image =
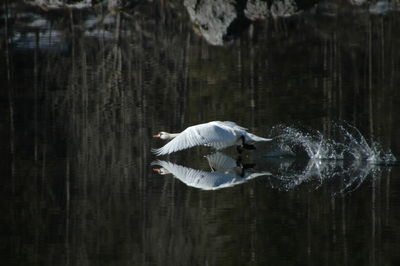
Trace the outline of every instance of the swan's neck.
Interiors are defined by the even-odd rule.
[[[178,136],[180,133],[169,133],[168,135],[168,139],[172,139]]]

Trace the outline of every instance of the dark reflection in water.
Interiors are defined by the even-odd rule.
[[[221,153],[217,152],[205,157],[207,160],[211,169],[209,171],[199,170],[182,166],[171,162],[158,160],[151,163],[154,165],[158,165],[162,167],[152,169],[162,175],[171,174],[184,183],[189,186],[205,190],[216,190],[226,188],[245,183],[246,182],[260,176],[272,175],[268,172],[259,172],[259,173],[247,171],[252,166],[244,166],[237,159],[236,161],[232,158]]]
[[[205,156],[209,166],[205,169],[195,169],[177,164],[169,161],[158,160],[151,163],[156,167],[152,170],[162,175],[172,175],[183,183],[190,187],[197,188],[203,190],[216,190],[228,188],[248,182],[256,178],[264,176],[271,187],[281,190],[286,191],[294,190],[301,186],[308,186],[311,190],[315,190],[328,182],[333,196],[352,192],[359,188],[370,174],[375,179],[381,178],[382,172],[391,171],[391,167],[387,166],[381,166],[365,161],[322,160],[320,159],[308,159],[296,157],[265,157],[247,156],[244,161],[241,155],[235,159],[219,152]]]
[[[161,130],[178,131],[190,125],[213,120],[233,120],[258,135],[267,136],[274,125],[300,123],[330,135],[333,120],[345,120],[359,129],[369,142],[376,141],[396,155],[400,153],[399,102],[399,14],[394,11],[377,13],[343,2],[333,6],[325,5],[291,17],[253,21],[225,46],[213,46],[193,32],[188,12],[182,2],[158,1],[130,6],[120,12],[99,7],[81,10],[62,9],[48,12],[8,1],[1,6],[0,100],[1,168],[1,259],[3,265],[22,264],[53,265],[108,264],[158,265],[331,264],[394,265],[399,263],[400,217],[399,166],[362,168],[367,172],[360,185],[349,193],[332,194],[332,183],[324,182],[316,188],[308,182],[291,190],[276,189],[261,177],[237,186],[215,191],[205,191],[188,187],[175,179],[163,177],[153,172],[150,164],[155,158],[149,150],[160,145],[151,141],[151,135]],[[195,169],[205,169],[204,149],[197,148],[164,158]],[[267,171],[265,163],[260,161],[261,171]]]

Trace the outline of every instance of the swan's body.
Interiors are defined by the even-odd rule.
[[[253,173],[245,171],[239,167],[236,166],[233,159],[226,160],[227,156],[217,153],[206,158],[211,166],[212,164],[214,169],[224,169],[224,171],[214,171],[212,172],[194,169],[175,164],[171,162],[163,161],[156,161],[151,164],[154,165],[159,165],[161,168],[152,169],[162,175],[171,174],[184,183],[189,186],[205,190],[215,190],[230,187],[247,182],[252,179],[260,176],[271,175],[269,172]],[[232,168],[226,169],[228,161],[232,161]],[[243,171],[243,175],[239,174]]]
[[[237,125],[236,123],[227,121],[214,121],[207,123],[201,124],[189,127],[182,132],[173,134],[165,132],[161,132],[155,136],[165,140],[172,139],[169,143],[158,149],[153,149],[153,152],[158,155],[163,155],[172,153],[181,150],[196,146],[203,145],[212,147],[218,150],[234,145],[244,146],[245,147],[256,142],[265,141],[271,141],[272,139],[263,138],[247,132],[247,129]]]

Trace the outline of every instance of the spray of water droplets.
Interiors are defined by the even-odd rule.
[[[373,142],[369,143],[359,130],[348,124],[343,122],[341,123],[332,123],[330,134],[324,135],[319,131],[302,127],[285,126],[281,125],[276,126],[272,129],[271,136],[274,136],[281,154],[292,154],[296,157],[303,157],[307,159],[308,163],[304,168],[298,169],[288,167],[282,171],[278,171],[271,183],[272,186],[283,190],[291,190],[296,188],[303,184],[315,189],[324,184],[329,183],[334,193],[340,193],[353,191],[359,187],[369,176],[373,178],[378,178],[382,171],[381,165],[392,165],[396,163],[396,158],[390,150],[386,150],[377,142]],[[390,171],[390,167],[385,170]]]
[[[279,147],[282,151],[299,155],[304,155],[310,159],[325,160],[344,160],[367,161],[373,164],[392,164],[396,162],[396,158],[390,150],[386,150],[377,142],[368,143],[364,136],[354,127],[344,122],[342,123],[332,123],[332,129],[328,136],[323,134],[318,130],[288,126],[279,125],[274,127],[271,133],[278,142]]]

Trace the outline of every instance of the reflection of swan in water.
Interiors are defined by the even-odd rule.
[[[351,192],[356,190],[370,177],[374,179],[379,178],[384,170],[390,170],[390,167],[372,164],[367,161],[353,160],[355,161],[333,160],[329,160],[309,159],[304,167],[294,169],[290,167],[274,173],[274,178],[269,179],[271,186],[278,189],[288,191],[303,186],[316,190],[323,185],[329,184],[330,189],[333,194],[339,194]]]
[[[205,156],[207,160],[212,171],[223,172],[225,172],[229,170],[238,166],[238,162],[232,158],[220,152],[215,152],[215,153]]]
[[[152,163],[152,165],[158,165],[162,167],[152,169],[162,175],[172,174],[177,178],[187,185],[193,187],[205,190],[215,190],[230,187],[244,183],[256,177],[270,175],[269,172],[252,173],[241,167],[236,166],[236,162],[231,158],[220,153],[215,153],[206,157],[210,165],[215,171],[210,172],[186,167],[170,162],[158,160]]]
[[[220,120],[207,123],[201,124],[189,127],[182,132],[173,134],[165,132],[161,132],[153,136],[159,138],[167,140],[173,139],[169,143],[158,149],[153,149],[153,152],[158,155],[163,155],[172,153],[181,150],[196,146],[203,145],[212,147],[218,150],[234,145],[238,145],[240,153],[241,148],[254,149],[253,143],[266,141],[270,141],[273,139],[270,139],[259,137],[251,133],[247,132],[247,129],[237,125],[236,123],[227,121],[221,122]]]
[[[214,190],[234,186],[245,182],[259,176],[268,176],[267,180],[272,188],[287,191],[301,187],[307,189],[316,190],[324,185],[328,185],[333,194],[347,193],[356,190],[366,181],[368,177],[379,178],[384,170],[390,170],[390,167],[384,167],[372,164],[365,161],[356,160],[352,161],[334,160],[317,160],[319,159],[300,160],[288,159],[276,157],[259,158],[254,161],[255,164],[248,164],[240,165],[240,159],[237,161],[219,152],[204,157],[208,160],[211,171],[206,171],[189,168],[169,162],[163,161],[156,161],[151,164],[162,166],[153,170],[161,174],[172,174],[187,185],[206,190]]]

